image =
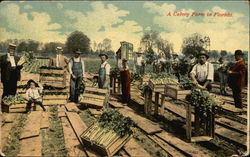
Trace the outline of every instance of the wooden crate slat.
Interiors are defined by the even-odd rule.
[[[90,91],[88,92],[93,92],[105,94],[108,92],[106,89],[102,89],[90,87],[86,87],[85,90],[85,92]]]
[[[81,103],[86,104],[95,105],[93,106],[103,107],[104,102],[91,100],[81,100]]]
[[[59,70],[55,69],[40,69],[40,74],[64,74],[65,72],[65,70],[61,70],[57,69]]]
[[[165,94],[166,95],[174,99],[185,99],[186,95],[190,94],[191,92],[191,90],[183,90],[176,86],[170,85],[166,85],[165,88],[164,92]]]
[[[68,112],[79,112],[80,111],[78,107],[77,107],[75,103],[67,103],[66,105],[65,103],[65,108],[66,108]]]
[[[68,102],[65,100],[43,100],[43,105],[54,105],[65,104]]]
[[[102,100],[106,100],[104,99],[107,97],[100,95],[93,94],[85,93],[80,96],[84,97],[88,97]]]
[[[54,82],[59,81],[64,81],[65,78],[63,77],[59,77],[45,76],[40,76],[40,80],[41,82],[52,81],[56,81]]]
[[[44,95],[43,98],[43,100],[52,100],[50,99],[54,100],[58,100],[59,98],[59,100],[63,99],[64,100],[68,98],[68,95]]]

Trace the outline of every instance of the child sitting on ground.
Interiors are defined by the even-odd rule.
[[[93,78],[93,82],[92,87],[97,88],[98,88],[98,76],[94,76]]]
[[[27,82],[28,89],[29,88],[26,92],[26,98],[28,99],[28,103],[26,108],[27,112],[30,112],[31,108],[31,105],[32,103],[40,105],[45,112],[46,110],[43,104],[42,103],[42,99],[41,94],[43,89],[42,85],[38,84],[33,80],[32,79]]]

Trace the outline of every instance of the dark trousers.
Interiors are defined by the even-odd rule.
[[[2,98],[4,98],[6,96],[12,95],[16,95],[17,85],[17,80],[10,80],[8,81],[4,81],[3,84],[3,93]]]
[[[212,86],[210,82],[206,87],[209,92],[212,90]],[[206,82],[207,81],[200,82],[202,81],[198,81],[199,85],[203,86]]]
[[[45,111],[46,110],[44,106],[41,101],[37,101],[37,100],[32,99],[30,100],[29,100],[26,107],[26,111],[30,111],[31,109],[31,104],[33,103],[37,105],[41,106],[41,108]]]
[[[241,88],[233,87],[232,89],[234,101],[235,103],[235,107],[240,108],[242,108],[242,94],[241,96],[242,89]]]
[[[78,103],[80,92],[80,87],[82,83],[82,79],[84,78],[81,77],[79,77],[75,79],[71,78],[70,85],[70,96],[69,100],[72,102]]]

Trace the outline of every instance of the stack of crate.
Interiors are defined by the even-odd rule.
[[[47,67],[41,67],[40,70],[40,81],[42,84],[46,84],[46,85],[58,88],[65,88],[66,86],[66,72],[65,70],[61,68]]]

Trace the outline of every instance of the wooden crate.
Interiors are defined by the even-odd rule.
[[[22,113],[26,112],[26,109],[27,103],[22,103],[18,104],[12,104],[8,105],[4,104],[2,106],[2,110],[3,112],[12,113]],[[41,107],[38,105],[36,105],[32,104],[31,107],[31,111],[36,111],[38,107],[37,106]]]
[[[191,90],[184,90],[178,87],[179,86],[169,85],[165,85],[165,89],[164,91],[165,95],[170,97],[174,99],[181,100],[185,99],[186,96],[191,93]]]
[[[149,83],[150,84],[148,84],[152,91],[155,92],[164,92],[165,84],[154,84],[150,78]]]
[[[105,148],[94,143],[88,139],[87,139],[84,137],[83,136],[84,133],[91,129],[94,125],[98,125],[99,124],[94,124],[88,128],[81,136],[81,138],[85,146],[89,148],[103,156],[108,156],[108,157],[112,156],[117,152],[131,139],[132,135],[126,135],[123,137],[116,136],[118,137],[112,141]]]
[[[103,89],[99,89],[90,87],[86,87],[85,90],[84,94],[83,94],[79,97],[81,97],[80,103],[85,104],[87,104],[95,106],[101,108],[106,105],[107,105],[108,100],[109,96],[108,91]]]
[[[40,75],[39,79],[42,84],[44,84],[55,87],[60,88],[65,88],[66,86],[66,72],[65,70],[57,69],[40,69]],[[57,76],[49,76],[51,75],[59,75]]]

